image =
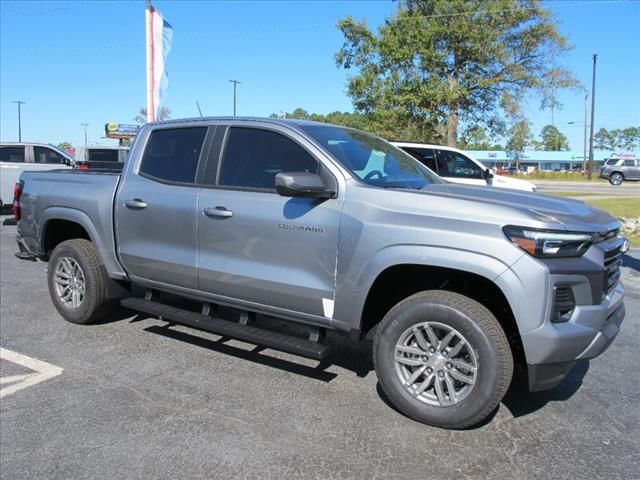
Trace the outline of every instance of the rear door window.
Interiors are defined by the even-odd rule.
[[[0,149],[0,161],[4,162],[19,163],[25,163],[25,146],[2,146]]]
[[[34,162],[37,163],[60,164],[66,164],[67,162],[66,158],[58,152],[48,147],[35,146],[33,147],[34,155]]]
[[[169,182],[182,183],[194,183],[200,156],[207,130],[207,127],[191,127],[187,128],[161,129],[152,132],[147,143],[139,171],[142,175]]]

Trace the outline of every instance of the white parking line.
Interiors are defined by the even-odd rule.
[[[34,371],[34,373],[7,376],[0,379],[0,385],[7,385],[0,390],[0,399],[17,392],[18,391],[45,381],[60,375],[63,371],[63,369],[43,361],[32,358],[4,348],[0,348],[0,359],[19,365]]]

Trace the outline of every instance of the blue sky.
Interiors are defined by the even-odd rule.
[[[170,80],[166,103],[175,118],[197,116],[196,99],[206,115],[230,115],[232,111],[232,86],[227,80],[238,79],[238,115],[263,116],[302,107],[311,112],[326,113],[336,110],[353,110],[345,91],[348,72],[336,68],[334,58],[344,39],[335,26],[339,19],[349,14],[376,27],[398,7],[392,1],[181,1],[157,0],[153,2],[174,28],[174,46],[167,62]],[[1,0],[0,5],[0,140],[17,141],[17,108],[12,100],[24,100],[22,123],[23,140],[51,142],[71,141],[75,145],[83,143],[82,122],[88,122],[89,142],[103,142],[105,122],[132,123],[138,109],[145,103],[144,1],[72,1],[66,2]],[[575,47],[565,58],[565,65],[590,89],[592,53],[599,53],[595,127],[615,128],[640,125],[640,1],[560,0],[546,3],[554,13],[563,32]],[[568,135],[572,149],[582,151],[583,125],[566,125],[572,121],[583,121],[585,96],[568,91],[559,98],[565,107],[556,114],[556,125]],[[539,112],[537,99],[529,99],[526,108],[536,134],[550,121],[550,112]]]

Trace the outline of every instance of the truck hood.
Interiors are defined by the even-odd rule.
[[[504,224],[508,224],[529,219],[533,224],[521,226],[539,226],[541,222],[551,228],[563,228],[570,231],[603,232],[618,228],[620,224],[618,220],[607,213],[591,206],[581,201],[537,193],[532,193],[515,190],[490,188],[450,184],[433,184],[422,188],[421,193],[478,203],[483,205],[485,210],[495,206],[496,214],[508,214],[504,219]]]

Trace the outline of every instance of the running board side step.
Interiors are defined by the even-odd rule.
[[[143,312],[147,314],[160,317],[165,320],[174,322],[198,329],[239,340],[317,360],[323,360],[329,355],[331,350],[329,346],[305,339],[287,335],[252,326],[212,317],[141,298],[130,297],[121,300],[121,305],[132,310]]]

